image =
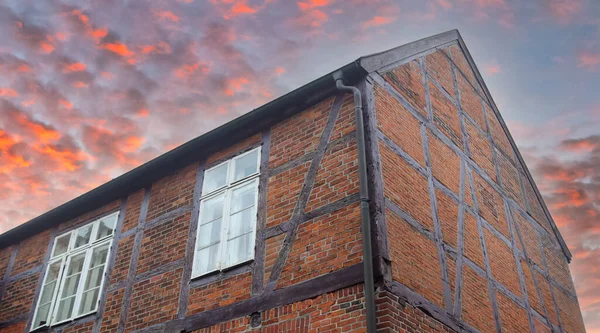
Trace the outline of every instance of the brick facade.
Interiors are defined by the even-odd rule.
[[[244,139],[208,153],[199,151],[195,161],[108,204],[0,250],[0,332],[25,332],[30,326],[54,237],[105,214],[121,210],[98,312],[49,329],[54,332],[366,332],[366,313],[363,287],[361,218],[359,209],[358,154],[352,95],[333,93],[316,101],[311,107],[247,135]],[[458,44],[452,44],[394,67],[370,74],[360,84],[366,103],[370,155],[369,176],[381,183],[379,197],[371,199],[372,213],[380,209],[372,228],[384,231],[375,238],[376,257],[384,257],[377,271],[376,307],[378,332],[496,332],[497,326],[506,332],[584,332],[567,262],[539,200],[507,136]],[[204,170],[257,146],[262,146],[255,260],[214,274],[192,278],[191,274]]]

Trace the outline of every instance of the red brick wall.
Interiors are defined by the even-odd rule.
[[[193,331],[193,333],[250,332],[256,333],[261,332],[267,333],[274,332],[296,332],[300,333],[319,332],[336,332],[343,333],[350,332],[355,333],[366,332],[365,324],[366,315],[362,285],[356,285],[333,292],[324,294],[317,297],[274,308],[261,313],[261,324],[256,327],[251,327],[249,316],[238,318],[209,327],[203,328]]]
[[[583,332],[583,325],[567,261],[530,179],[525,176],[525,166],[521,165],[500,120],[494,112],[459,45],[452,45],[373,75],[373,89],[376,123],[381,163],[381,174],[386,205],[396,206],[386,211],[392,278],[418,293],[450,315],[484,332],[493,332],[498,319],[503,332],[529,332],[531,327],[538,327],[541,331],[549,329],[550,323],[560,325],[554,309],[558,307],[563,329],[572,332]],[[397,215],[397,211],[409,217],[409,221]],[[450,297],[444,298],[444,283]]]
[[[253,283],[255,269],[263,269],[263,281],[266,285],[276,264],[280,267],[273,286],[280,288],[296,284],[358,264],[362,259],[362,237],[357,199],[358,181],[357,148],[354,131],[354,106],[351,94],[335,102],[337,117],[332,117],[335,97],[329,98],[300,113],[273,126],[270,130],[270,148],[269,169],[275,171],[268,177],[264,228],[278,229],[289,225],[295,207],[299,205],[299,195],[304,188],[305,207],[299,207],[299,217],[309,213],[313,217],[299,220],[296,233],[292,239],[287,233],[270,233],[270,238],[263,240],[263,258],[257,258],[257,262],[265,262],[260,266],[252,264],[240,273],[205,277],[191,282],[187,298],[181,298],[180,285],[190,283],[184,279],[184,269],[190,269],[192,254],[187,251],[193,212],[198,163],[193,163],[158,180],[146,189],[140,189],[128,194],[123,222],[116,234],[122,234],[116,242],[117,247],[109,282],[105,287],[106,301],[101,306],[105,317],[70,324],[63,330],[73,332],[90,332],[94,325],[100,326],[100,331],[133,331],[172,320],[182,311],[184,316],[230,305],[250,298],[253,292],[261,292]],[[33,270],[42,271],[51,236],[87,223],[99,215],[118,209],[122,201],[116,201],[59,225],[58,231],[48,230],[0,252],[0,280],[10,268],[10,276]],[[0,304],[0,322],[27,316],[33,308],[34,296],[40,276],[38,272],[10,282]],[[263,135],[257,134],[207,156],[203,165],[209,167],[238,153],[261,144]],[[273,321],[268,330],[288,328],[295,325],[309,325],[303,319],[297,322]],[[348,201],[330,210],[327,205],[340,200]],[[313,179],[308,179],[308,169],[313,169]],[[8,265],[14,252],[16,256],[13,265]],[[319,142],[324,140],[323,149],[317,150]],[[285,254],[284,242],[290,243]],[[325,133],[327,121],[330,131]],[[313,160],[321,163],[312,166]],[[182,300],[185,308],[179,309]],[[316,320],[311,325],[321,325]]]

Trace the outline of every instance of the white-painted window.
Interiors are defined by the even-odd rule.
[[[205,171],[200,207],[192,278],[221,270],[253,260],[255,241],[260,161],[260,148],[256,148],[213,167]]]
[[[45,326],[50,326],[62,323],[95,312],[97,308],[102,290],[115,227],[119,213],[115,212],[76,229],[56,237],[51,252],[31,327],[32,330]]]

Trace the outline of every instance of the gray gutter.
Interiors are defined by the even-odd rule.
[[[241,116],[182,145],[108,182],[35,218],[0,235],[0,249],[15,243],[81,215],[85,213],[119,199],[147,185],[220,149],[239,141],[299,112],[333,94],[337,91],[332,74],[341,71],[348,84],[354,83],[366,75],[366,71],[358,65],[358,61],[354,61],[303,86]]]

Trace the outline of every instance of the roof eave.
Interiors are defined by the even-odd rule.
[[[347,82],[354,83],[367,74],[356,60],[346,65],[245,114],[185,143],[180,146],[149,161],[104,184],[10,230],[0,235],[0,249],[16,243],[26,238],[114,201],[122,199],[130,193],[144,187],[174,171],[201,159],[211,153],[236,142],[297,113],[336,92],[335,83],[332,76],[334,72],[342,71]]]

